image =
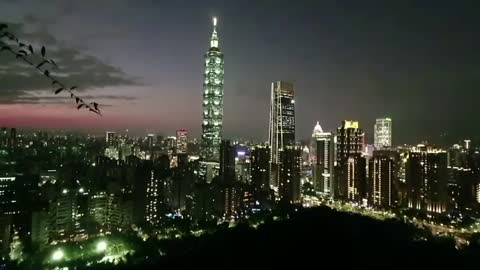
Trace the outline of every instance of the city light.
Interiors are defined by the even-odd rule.
[[[96,251],[99,252],[103,252],[107,249],[108,245],[106,241],[101,241],[97,243],[96,247]]]
[[[54,251],[51,257],[52,260],[55,261],[59,261],[63,259],[64,257],[64,252],[60,249],[58,249]]]

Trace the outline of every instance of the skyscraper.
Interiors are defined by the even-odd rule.
[[[359,123],[356,121],[342,121],[342,125],[337,129],[336,138],[336,165],[335,170],[334,193],[335,198],[347,200],[350,197],[355,197],[353,194],[360,191],[356,190],[355,184],[362,184],[358,181],[363,181],[363,177],[359,177],[360,171],[351,171],[354,170],[361,170],[365,171],[365,169],[358,165],[360,161],[361,153],[364,147],[364,133],[359,127]]]
[[[213,17],[213,30],[210,43],[210,47],[205,56],[205,68],[203,90],[203,116],[202,131],[201,154],[201,158],[206,161],[218,161],[219,159],[220,144],[222,139],[223,116],[224,76],[224,56],[219,48],[218,43],[219,40],[217,35],[216,26],[217,20]]]
[[[220,159],[220,172],[219,176],[220,182],[216,184],[219,188],[220,194],[219,202],[222,202],[221,208],[221,212],[223,216],[229,217],[233,215],[238,209],[237,201],[240,194],[238,189],[235,183],[235,147],[231,144],[230,140],[222,140],[221,144]]]
[[[271,155],[270,159],[271,165],[271,185],[278,186],[278,181],[280,157],[279,153],[280,150],[287,146],[293,146],[295,143],[295,110],[294,89],[292,84],[283,81],[272,82],[271,94],[269,132],[269,142],[271,149]]]
[[[295,146],[286,146],[279,151],[280,156],[279,173],[279,193],[280,201],[287,203],[291,203],[296,204],[301,202],[300,185],[300,178],[301,156],[302,151],[301,147]]]
[[[154,144],[154,139],[155,135],[153,134],[148,134],[147,137],[147,145],[149,149],[152,149]]]
[[[181,130],[177,130],[176,135],[176,153],[179,154],[185,154],[187,153],[188,137],[187,138],[188,133],[186,130],[182,129]]]
[[[378,149],[383,148],[388,148],[392,146],[392,120],[389,118],[380,118],[375,120],[377,121],[376,122],[374,126],[374,147]]]
[[[377,150],[373,152],[373,156],[369,162],[369,183],[368,188],[369,204],[386,208],[389,208],[397,205],[398,201],[398,175],[397,170],[399,162],[399,154],[397,151],[385,150]]]
[[[406,176],[408,207],[418,210],[434,213],[441,213],[447,211],[448,195],[448,180],[447,161],[448,159],[446,151],[424,145],[420,145],[410,151],[406,165]]]
[[[331,192],[332,179],[334,170],[334,142],[332,133],[328,132],[324,132],[318,121],[312,135],[312,146],[310,151],[311,155],[311,160],[313,163],[313,173],[314,185],[316,190],[327,194]]]
[[[106,134],[106,142],[107,146],[112,146],[114,145],[115,137],[115,132],[107,131]]]
[[[220,159],[220,176],[222,183],[226,183],[230,184],[234,182],[235,180],[235,149],[232,145],[230,141],[231,140],[222,140],[221,146]]]
[[[257,190],[269,190],[270,172],[269,168],[270,152],[270,148],[267,146],[258,145],[253,148],[251,154],[251,179],[256,191]]]
[[[347,161],[346,179],[347,187],[347,200],[354,201],[360,203],[367,197],[367,189],[366,158],[360,153],[349,154]]]

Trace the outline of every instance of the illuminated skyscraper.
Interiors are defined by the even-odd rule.
[[[278,186],[278,183],[280,156],[279,154],[280,150],[287,146],[291,146],[295,145],[295,112],[294,89],[292,84],[283,81],[272,82],[271,94],[269,132],[269,142],[271,149],[271,155],[270,159],[271,165],[271,185]]]
[[[222,139],[223,116],[224,76],[224,56],[218,46],[218,38],[216,28],[216,18],[213,18],[213,23],[214,27],[210,43],[210,48],[205,55],[205,68],[203,90],[203,116],[202,131],[201,154],[201,158],[206,161],[218,161],[219,159],[220,144]]]
[[[115,137],[115,132],[107,131],[106,134],[106,142],[107,146],[112,146],[114,145]]]
[[[388,148],[392,146],[392,120],[389,118],[380,118],[375,120],[377,121],[376,122],[374,126],[374,147],[378,149],[383,148]]]
[[[316,190],[327,194],[331,192],[331,187],[334,168],[334,141],[332,133],[328,132],[324,132],[318,121],[312,135],[312,146],[310,152],[312,154],[311,159],[313,167],[313,173],[314,185]]]
[[[188,137],[187,138],[188,133],[186,130],[182,129],[183,130],[177,130],[176,135],[176,153],[179,154],[185,154],[187,153]]]
[[[434,213],[441,213],[447,211],[448,195],[448,172],[447,167],[448,159],[447,152],[443,150],[423,145],[420,145],[410,151],[406,165],[406,178],[408,203],[408,207],[418,210]]]
[[[398,175],[397,171],[399,162],[399,154],[397,151],[385,150],[377,150],[373,152],[373,156],[369,162],[369,183],[368,187],[369,203],[371,205],[389,208],[398,205]]]
[[[336,140],[336,162],[334,188],[335,198],[341,199],[357,198],[363,194],[359,194],[363,191],[358,189],[363,186],[366,177],[361,176],[366,169],[361,155],[364,147],[364,133],[359,127],[359,123],[356,121],[342,121],[342,125],[337,129]]]

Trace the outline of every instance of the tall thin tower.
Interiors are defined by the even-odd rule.
[[[213,30],[210,43],[210,47],[205,56],[205,66],[203,90],[203,113],[201,148],[201,158],[205,161],[219,161],[219,154],[222,137],[223,117],[224,75],[224,56],[218,45],[219,41],[216,29],[217,20],[214,16],[213,21]]]
[[[269,134],[269,142],[271,149],[270,157],[271,167],[271,185],[277,186],[278,184],[280,156],[280,150],[287,146],[291,146],[295,145],[295,112],[294,89],[292,84],[283,81],[272,82],[270,111]]]

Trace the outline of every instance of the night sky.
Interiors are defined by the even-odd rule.
[[[102,118],[76,109],[69,99],[53,95],[47,81],[5,55],[0,56],[0,125],[26,127],[126,129],[172,134],[177,129],[186,128],[196,136],[200,135],[203,70],[203,55],[208,48],[212,27],[211,17],[218,16],[220,47],[225,54],[225,88],[224,137],[244,137],[264,140],[267,136],[270,83],[275,80],[293,81],[296,92],[297,139],[309,137],[317,119],[325,130],[333,130],[344,119],[359,120],[371,141],[374,118],[386,116],[393,118],[394,143],[416,143],[425,138],[434,138],[445,132],[454,137],[475,136],[480,133],[477,110],[480,96],[479,8],[475,1],[278,1],[216,1],[68,0],[44,1],[0,0],[0,19],[11,24],[10,29],[33,44],[45,44],[50,55],[57,60],[65,73],[64,81],[79,86],[82,95],[105,104]]]

